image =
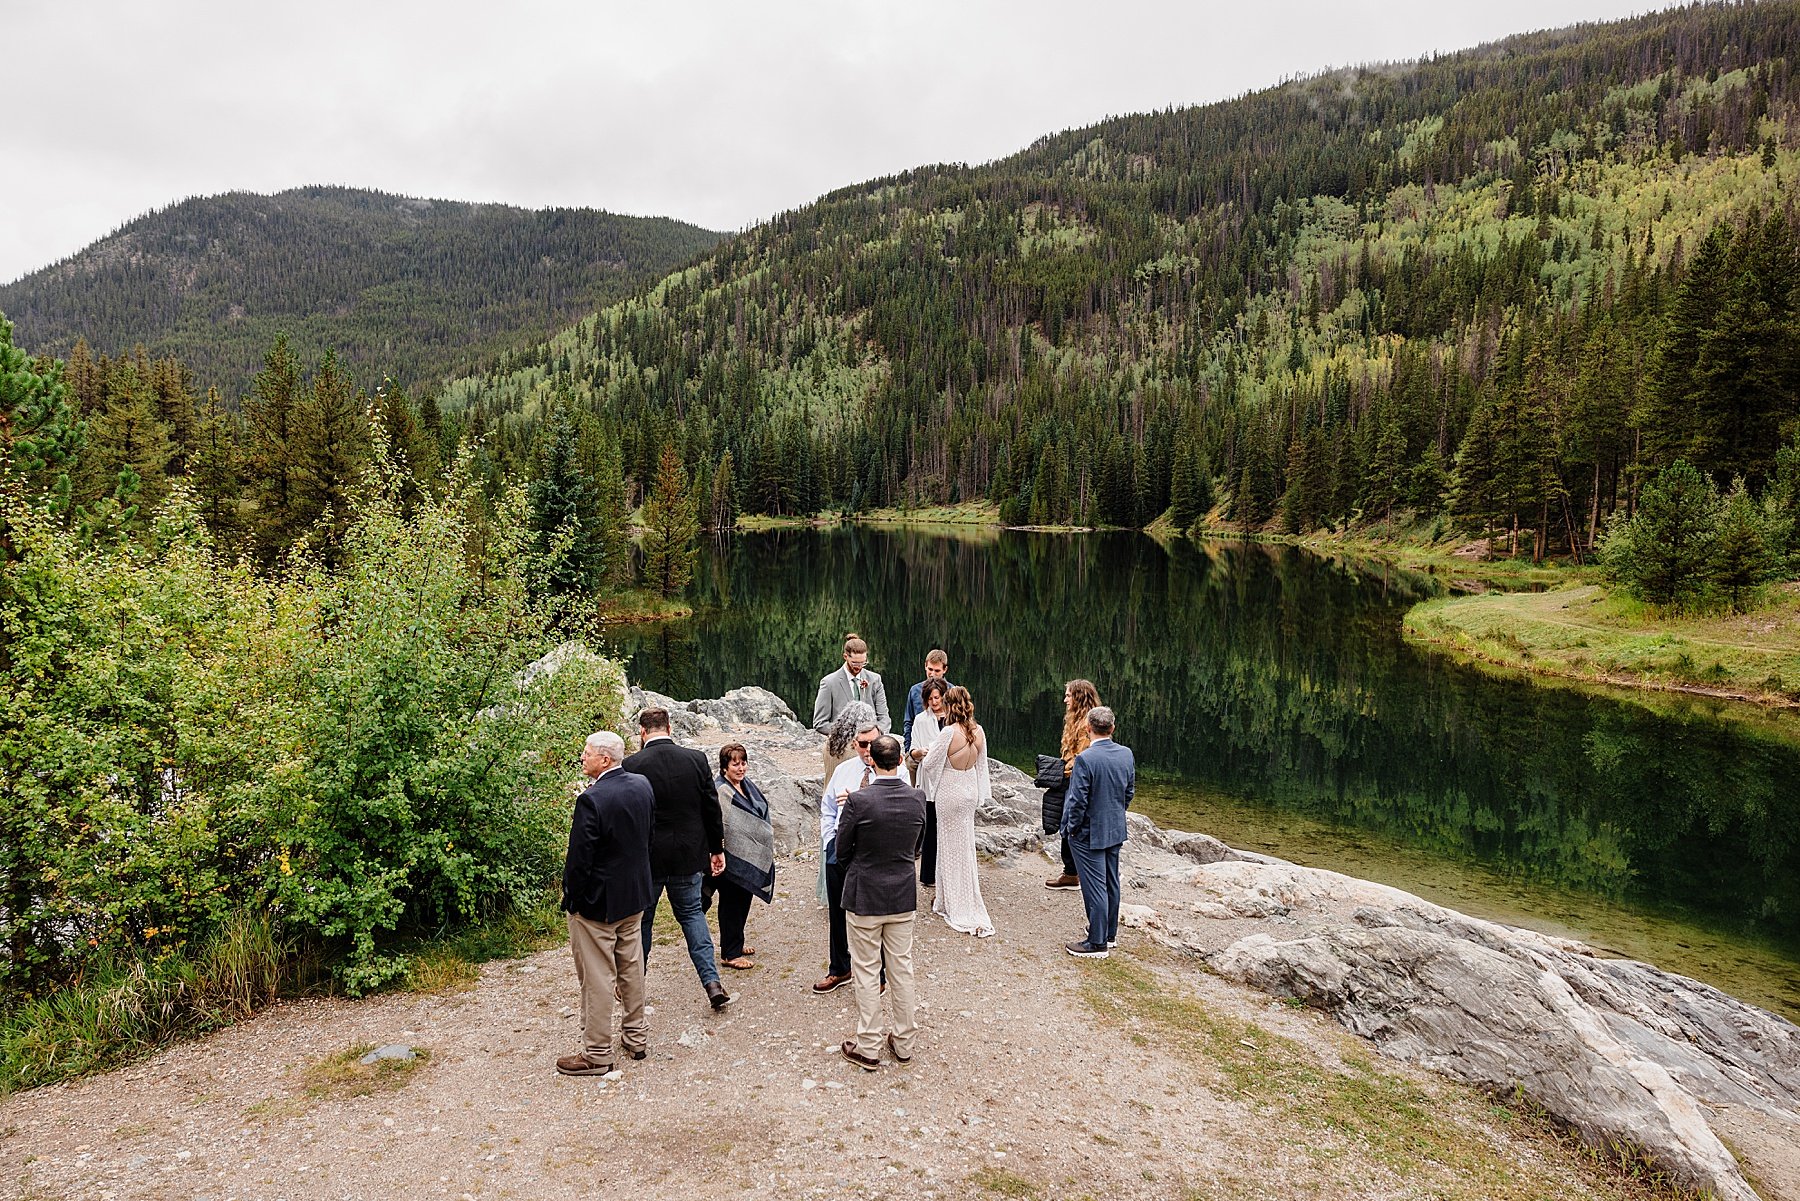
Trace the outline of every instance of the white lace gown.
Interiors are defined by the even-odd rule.
[[[938,831],[937,885],[932,909],[955,930],[985,938],[995,931],[982,897],[977,872],[974,823],[977,807],[992,797],[986,746],[971,768],[959,770],[949,765],[948,752],[954,727],[943,729],[920,765],[920,784],[936,807]]]

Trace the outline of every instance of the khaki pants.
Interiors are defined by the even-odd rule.
[[[612,1030],[615,998],[623,1015],[620,1042],[626,1052],[645,1050],[647,1043],[642,915],[636,913],[616,922],[600,923],[572,913],[566,914],[571,948],[581,993],[583,1056],[594,1065],[615,1063]]]
[[[882,1047],[881,1009],[883,999],[880,978],[885,957],[888,990],[885,995],[891,1007],[893,1041],[899,1054],[910,1056],[916,1031],[914,966],[912,958],[915,918],[914,912],[880,916],[846,914],[854,990],[858,1010],[857,1051],[868,1058],[878,1058]]]

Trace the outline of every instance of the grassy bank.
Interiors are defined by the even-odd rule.
[[[1669,617],[1590,583],[1535,593],[1496,593],[1429,600],[1413,608],[1404,619],[1405,636],[1490,663],[1590,682],[1680,691],[1787,707],[1800,704],[1800,583],[1772,589],[1766,604],[1749,614]]]
[[[245,915],[195,954],[177,952],[104,962],[86,976],[45,995],[11,1004],[0,1024],[0,1095],[110,1070],[152,1054],[172,1044],[247,1019],[283,997],[328,995],[334,990],[326,963],[316,951],[280,938],[265,918]],[[450,993],[473,987],[483,962],[525,956],[567,937],[558,893],[548,891],[538,906],[447,934],[418,937],[401,947],[409,968],[397,986],[407,992]]]
[[[647,590],[634,589],[605,596],[598,604],[598,616],[605,624],[632,624],[671,620],[692,616],[692,606],[681,600],[668,598]]]

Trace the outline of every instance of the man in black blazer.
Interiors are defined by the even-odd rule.
[[[656,901],[665,890],[683,934],[691,960],[715,1012],[735,999],[723,988],[715,962],[714,946],[704,913],[701,889],[703,873],[717,876],[724,871],[723,820],[711,770],[704,754],[678,745],[672,740],[669,715],[666,709],[649,708],[638,715],[640,750],[624,760],[624,769],[648,780],[655,796],[655,822],[651,853],[652,897],[642,916],[642,942],[646,965],[651,945]]]
[[[882,1041],[880,980],[884,959],[893,1026],[885,1041],[896,1062],[910,1064],[916,1024],[912,949],[917,896],[916,867],[925,825],[925,793],[897,777],[902,754],[900,741],[884,734],[868,748],[875,774],[871,784],[850,794],[840,812],[836,836],[836,856],[844,872],[842,906],[846,914],[858,1018],[857,1037],[840,1045],[845,1058],[868,1071],[879,1069]]]
[[[597,732],[586,739],[581,758],[583,770],[594,781],[578,796],[574,809],[563,878],[563,901],[582,1002],[582,1053],[557,1059],[557,1072],[573,1076],[602,1075],[613,1070],[612,1020],[615,997],[623,1009],[620,1043],[627,1054],[639,1061],[646,1056],[647,1032],[641,926],[643,912],[652,904],[650,855],[654,808],[653,792],[647,781],[619,770],[624,754],[624,741],[615,733]]]

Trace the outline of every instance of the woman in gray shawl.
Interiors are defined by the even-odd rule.
[[[715,783],[723,819],[726,866],[722,875],[705,879],[703,891],[716,892],[719,900],[720,965],[742,971],[753,967],[754,948],[745,946],[745,927],[753,896],[767,904],[772,901],[774,876],[774,843],[768,801],[747,775],[747,749],[741,744],[729,743],[719,749],[719,773]]]

